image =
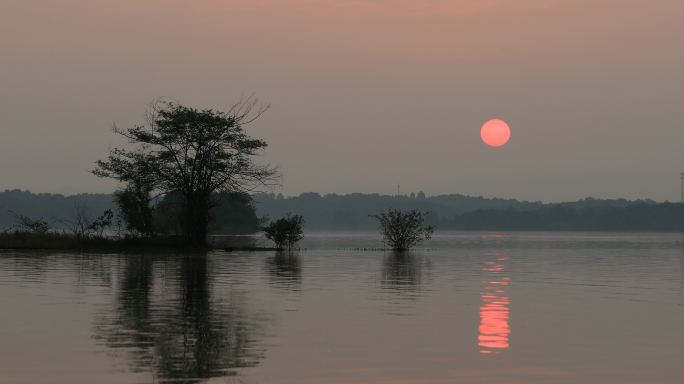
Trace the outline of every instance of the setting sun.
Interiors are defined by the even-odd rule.
[[[482,126],[480,134],[482,139],[484,143],[492,147],[500,147],[508,143],[511,135],[510,128],[506,122],[502,120],[498,119],[493,119],[488,121]]]

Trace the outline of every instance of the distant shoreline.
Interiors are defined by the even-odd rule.
[[[298,196],[285,197],[271,194],[252,194],[257,216],[275,218],[291,213],[303,216],[306,231],[342,231],[373,230],[377,229],[377,222],[368,216],[389,208],[410,210],[417,209],[427,213],[426,222],[439,230],[500,231],[592,231],[639,232],[684,232],[684,204],[649,200],[603,199],[586,198],[575,202],[557,203],[545,203],[462,195],[458,194],[429,196],[423,194],[394,196],[361,193],[341,195],[331,194],[303,193]],[[14,224],[15,219],[10,210],[34,219],[43,218],[56,229],[62,229],[59,223],[71,218],[75,201],[81,201],[94,215],[107,209],[115,209],[111,194],[85,194],[68,196],[32,193],[27,191],[7,190],[0,192],[0,228],[7,228]]]

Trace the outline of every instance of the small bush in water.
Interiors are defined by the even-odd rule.
[[[295,244],[303,238],[303,225],[304,221],[302,215],[292,215],[288,214],[286,217],[273,221],[263,228],[266,237],[274,242],[277,249],[284,249],[286,246],[289,250],[293,248]]]
[[[379,220],[380,226],[380,231],[383,236],[384,243],[393,249],[401,251],[410,249],[423,240],[429,240],[434,230],[432,226],[424,226],[425,214],[417,210],[406,211],[391,209],[383,212],[379,214],[370,216]]]

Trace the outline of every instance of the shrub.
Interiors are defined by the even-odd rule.
[[[112,209],[108,209],[103,212],[103,214],[94,221],[88,226],[91,236],[102,238],[105,230],[107,227],[111,226],[114,217]]]
[[[43,218],[37,219],[32,219],[27,216],[13,212],[14,211],[8,211],[15,216],[15,224],[8,231],[24,232],[38,234],[43,234],[48,233],[50,229],[50,225]]]
[[[384,243],[393,249],[401,251],[410,249],[422,241],[430,239],[434,229],[433,227],[424,225],[425,218],[426,214],[416,210],[406,211],[391,209],[387,211],[383,211],[377,215],[369,215],[379,220],[380,228]]]
[[[303,238],[303,225],[304,221],[302,215],[292,215],[288,214],[286,217],[273,221],[263,228],[266,238],[267,238],[273,241],[278,249],[284,249],[285,245],[289,249],[293,248],[295,244]]]

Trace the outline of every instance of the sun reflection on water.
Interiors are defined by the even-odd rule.
[[[489,260],[484,262],[483,271],[486,272],[483,290],[481,291],[482,304],[480,308],[480,321],[478,339],[481,354],[496,354],[510,347],[509,339],[511,331],[509,322],[510,316],[510,300],[506,291],[510,283],[510,277],[506,276],[506,272],[504,262],[508,259],[500,254],[487,254]]]

